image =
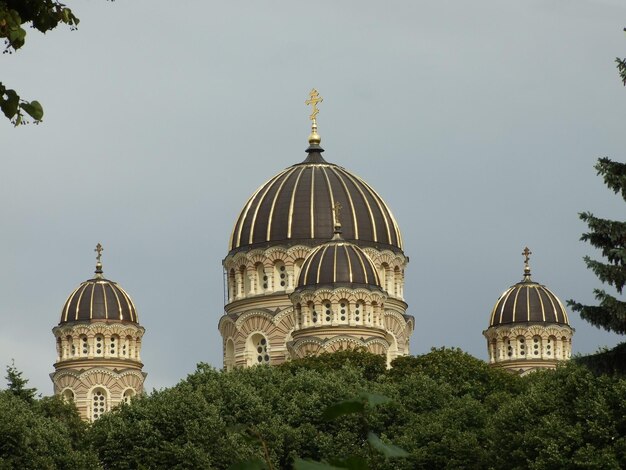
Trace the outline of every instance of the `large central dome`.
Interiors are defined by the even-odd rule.
[[[317,145],[311,145],[307,150],[308,156],[303,162],[285,169],[259,188],[250,198],[239,215],[231,236],[229,248],[231,252],[249,247],[297,243],[316,244],[325,242],[333,236],[334,225],[332,208],[338,201],[345,210],[342,222],[344,239],[363,245],[378,246],[396,251],[402,251],[402,237],[398,226],[390,210],[380,196],[362,179],[339,166],[328,162],[321,155],[322,149]]]

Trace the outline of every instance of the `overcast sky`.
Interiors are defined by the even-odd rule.
[[[576,214],[587,209],[604,218],[624,218],[624,202],[605,187],[592,166],[599,156],[625,159],[626,91],[618,77],[613,58],[626,55],[626,5],[622,0],[500,1],[245,1],[233,2],[129,0],[67,1],[81,21],[77,32],[62,27],[45,35],[29,29],[24,49],[0,57],[0,81],[44,105],[44,124],[16,128],[0,120],[0,365],[14,361],[41,393],[51,394],[55,344],[52,332],[68,293],[94,273],[96,243],[102,242],[105,277],[118,282],[134,298],[145,333],[142,350],[147,390],[174,385],[203,361],[221,368],[222,348],[217,323],[223,311],[222,262],[235,218],[255,188],[281,170],[304,159],[309,131],[307,93],[315,86],[323,97],[318,122],[326,159],[364,178],[385,199],[400,225],[409,261],[405,291],[410,313],[417,319],[410,350],[417,355],[439,346],[457,346],[484,360],[487,356],[483,331],[500,292],[522,278],[524,246],[530,246],[533,279],[548,286],[559,298],[593,302],[592,289],[601,285],[580,259],[594,251],[578,240],[585,227]],[[590,326],[571,313],[575,352],[586,353],[618,343],[619,337]]]

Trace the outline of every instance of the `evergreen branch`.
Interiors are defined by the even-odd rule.
[[[572,310],[580,313],[581,318],[587,321],[597,327],[620,334],[626,334],[626,302],[621,301],[599,289],[594,289],[595,298],[601,302],[598,306],[589,306],[568,299],[567,304]]]
[[[626,271],[623,263],[616,265],[607,264],[594,260],[593,260],[586,256],[583,258],[588,268],[592,270],[597,277],[603,282],[612,286],[621,294],[624,286],[626,283]]]
[[[618,56],[615,60],[616,64],[617,62],[617,67],[624,86],[626,86],[626,58],[621,60]]]
[[[626,200],[626,164],[618,162],[615,162],[606,157],[604,158],[600,158],[595,166],[598,175],[602,176],[606,185],[617,194],[617,193],[621,193],[623,199]]]

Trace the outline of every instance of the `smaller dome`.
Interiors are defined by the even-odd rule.
[[[302,265],[298,279],[297,288],[302,288],[314,286],[335,286],[339,285],[355,287],[375,288],[382,289],[378,273],[373,263],[367,254],[358,246],[344,240],[337,233],[332,240],[320,246],[309,254]]]
[[[105,320],[138,323],[136,309],[129,295],[115,282],[102,278],[95,278],[83,282],[72,292],[66,301],[61,313],[60,323]]]
[[[136,309],[129,295],[115,282],[104,278],[100,259],[103,248],[99,243],[94,251],[98,252],[95,277],[80,284],[68,297],[62,310],[59,325],[71,322],[79,322],[103,320],[138,323]]]
[[[569,325],[568,315],[563,305],[556,295],[545,286],[533,281],[530,276],[530,269],[526,261],[523,280],[507,289],[500,297],[493,308],[490,319],[490,327],[498,326],[504,324],[527,323],[539,323],[544,324],[549,323],[565,325]]]

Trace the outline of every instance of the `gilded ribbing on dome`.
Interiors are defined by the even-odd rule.
[[[101,320],[125,321],[138,323],[136,309],[129,295],[118,285],[114,282],[103,278],[94,278],[80,284],[70,295],[66,301],[61,313],[60,323]]]
[[[569,325],[568,315],[560,300],[545,286],[532,282],[525,281],[514,285],[505,291],[500,297],[493,308],[490,319],[490,326],[513,323],[556,323]]]
[[[334,164],[305,161],[284,170],[257,189],[245,205],[234,227],[230,241],[230,250],[271,243],[305,242],[309,240],[321,241],[331,239],[333,232],[332,208],[337,201],[345,208],[347,213],[343,221],[343,234],[345,239],[388,246],[392,249],[402,249],[402,237],[397,223],[392,213],[379,195],[359,177]]]
[[[369,257],[356,245],[341,241],[339,242],[330,242],[319,247],[310,254],[303,264],[298,280],[297,288],[318,285],[350,284],[355,285],[372,286],[382,288],[378,273]]]

